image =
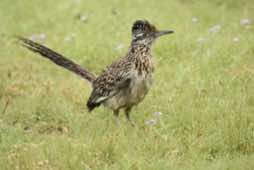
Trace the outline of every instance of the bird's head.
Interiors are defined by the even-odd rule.
[[[155,26],[149,23],[148,21],[144,20],[138,20],[136,21],[135,21],[132,27],[132,42],[136,44],[152,44],[153,41],[159,37],[169,34],[174,33],[174,31],[172,30],[157,30]]]

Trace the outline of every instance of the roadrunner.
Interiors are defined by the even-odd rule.
[[[151,52],[151,47],[154,41],[159,37],[174,32],[171,30],[165,30],[161,31],[156,29],[156,27],[145,20],[136,20],[132,27],[132,39],[131,44],[127,53],[125,56],[118,59],[110,65],[97,77],[90,72],[83,68],[81,66],[66,58],[62,55],[52,50],[45,46],[23,37],[18,37],[22,45],[32,51],[52,61],[56,64],[65,68],[77,74],[88,81],[92,84],[93,89],[87,103],[88,110],[91,111],[102,104],[106,107],[112,109],[118,125],[119,123],[119,110],[123,110],[128,121],[133,125],[134,124],[130,117],[130,112],[133,107],[142,101],[152,85],[152,77],[154,69],[153,58]]]

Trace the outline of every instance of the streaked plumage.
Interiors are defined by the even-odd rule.
[[[24,46],[34,52],[36,52],[49,59],[59,65],[77,74],[91,82],[93,89],[87,103],[87,108],[91,111],[102,104],[112,110],[118,121],[119,110],[123,109],[128,120],[133,124],[129,115],[131,108],[143,100],[152,85],[152,78],[154,67],[153,58],[151,52],[151,46],[156,38],[162,35],[173,33],[173,31],[159,31],[151,24],[147,21],[139,20],[132,25],[132,41],[128,53],[124,57],[120,58],[107,67],[97,78],[94,75],[68,59],[48,48],[25,38],[19,38]]]

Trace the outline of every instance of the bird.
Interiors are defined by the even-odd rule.
[[[127,120],[132,126],[136,126],[134,122],[131,118],[130,113],[133,107],[139,104],[144,98],[150,89],[153,83],[154,65],[154,59],[151,50],[155,40],[162,36],[174,33],[174,30],[159,30],[147,20],[137,20],[132,24],[131,31],[131,42],[128,50],[126,54],[119,58],[109,65],[97,76],[92,73],[78,64],[77,64],[61,54],[47,47],[47,46],[21,36],[18,37],[18,42],[24,47],[35,53],[39,53],[41,56],[46,58],[58,65],[80,76],[92,84],[92,91],[86,105],[89,112],[102,105],[112,110],[118,127],[120,125],[119,118],[119,113],[122,109]]]

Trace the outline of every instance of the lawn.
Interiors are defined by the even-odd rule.
[[[106,169],[111,170],[128,169],[139,170],[143,169],[160,170],[166,169],[181,170],[254,170],[254,1],[249,0],[212,0],[180,0],[176,1],[170,0],[150,1],[146,0],[126,1],[109,0],[103,1],[62,0],[57,1],[47,0],[0,0],[0,42],[1,46],[0,55],[0,170],[73,170]],[[155,24],[158,28],[175,30],[175,34],[161,38],[154,44],[153,53],[156,63],[153,87],[143,102],[134,108],[131,115],[137,124],[136,128],[131,127],[121,113],[121,127],[117,128],[111,111],[101,107],[88,114],[86,103],[91,91],[90,84],[77,76],[28,51],[17,44],[15,36],[20,35],[34,39],[63,54],[96,74],[118,57],[123,56],[128,49],[131,37],[131,25],[137,19],[146,19]]]

